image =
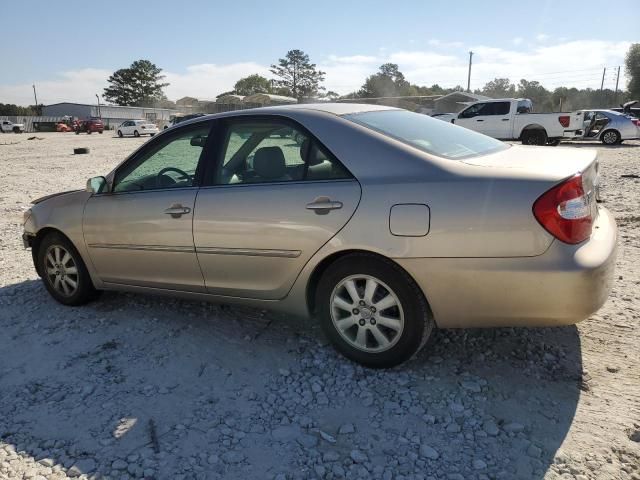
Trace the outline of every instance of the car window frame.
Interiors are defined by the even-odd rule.
[[[155,136],[134,152],[109,174],[109,189],[105,192],[93,194],[93,196],[131,194],[140,194],[165,191],[177,191],[191,189],[197,189],[202,186],[206,164],[215,141],[217,127],[217,123],[216,119],[207,119],[207,120],[186,124],[166,132],[164,131]],[[183,187],[172,187],[141,190],[114,192],[115,182],[118,172],[136,162],[142,156],[147,154],[159,142],[163,142],[169,137],[170,139],[180,136],[189,130],[195,130],[201,128],[204,124],[209,124],[209,132],[198,161],[192,185]]]
[[[220,118],[214,135],[208,139],[215,143],[215,152],[211,152],[205,164],[201,188],[222,188],[245,187],[272,185],[281,185],[357,181],[356,177],[342,161],[322,142],[301,123],[289,117],[282,115],[258,114],[254,115],[245,115],[229,116]],[[308,165],[305,161],[305,172],[303,178],[299,180],[241,183],[226,184],[217,182],[217,175],[223,165],[226,148],[226,141],[230,128],[235,125],[243,123],[256,123],[258,122],[278,122],[295,129],[310,138],[309,149],[313,141],[331,161],[337,162],[349,176],[348,178],[322,179],[306,179]]]

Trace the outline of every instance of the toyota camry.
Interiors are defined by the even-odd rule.
[[[36,200],[25,216],[23,243],[31,249],[35,268],[52,297],[65,305],[81,305],[95,298],[102,289],[173,295],[273,309],[316,318],[335,347],[347,357],[370,367],[391,367],[411,358],[426,342],[434,328],[565,325],[581,321],[600,308],[610,292],[617,241],[617,227],[611,214],[598,203],[598,164],[595,150],[512,146],[464,128],[404,110],[379,106],[341,103],[262,108],[205,116],[178,124],[153,137],[108,174],[89,179],[85,189],[52,195]]]

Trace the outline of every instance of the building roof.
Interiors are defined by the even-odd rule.
[[[271,94],[261,93],[257,93],[244,98],[244,103],[262,103],[268,101],[268,102],[287,103],[297,103],[297,99],[292,97]]]

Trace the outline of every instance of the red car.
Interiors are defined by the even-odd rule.
[[[90,119],[79,121],[74,133],[79,134],[85,132],[88,134],[95,132],[102,134],[104,130],[104,125],[101,119],[97,118],[92,118]]]

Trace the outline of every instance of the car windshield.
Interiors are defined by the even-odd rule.
[[[417,148],[425,152],[449,159],[456,160],[490,153],[508,148],[507,144],[484,135],[425,115],[402,110],[384,110],[344,115],[343,117],[347,119]]]

